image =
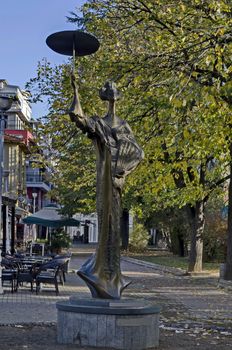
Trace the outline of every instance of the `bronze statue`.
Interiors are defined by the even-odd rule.
[[[71,120],[92,140],[96,150],[97,166],[97,207],[98,221],[99,243],[96,253],[83,265],[77,273],[87,284],[90,289],[92,296],[96,298],[119,299],[122,291],[129,283],[121,274],[120,263],[120,228],[121,206],[121,194],[125,179],[128,174],[133,171],[143,158],[143,152],[137,143],[131,130],[127,122],[119,118],[115,112],[115,101],[121,96],[113,82],[107,82],[99,92],[100,99],[108,101],[109,106],[108,111],[105,117],[101,118],[97,116],[91,117],[86,117],[82,110],[79,98],[77,85],[73,73],[72,78],[72,85],[74,92],[74,98],[69,113]]]

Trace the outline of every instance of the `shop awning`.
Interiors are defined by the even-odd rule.
[[[52,206],[48,206],[23,219],[23,223],[28,224],[35,224],[44,226],[49,227],[53,227],[55,228],[67,226],[78,226],[80,225],[80,221],[73,218],[66,217],[60,214],[59,213],[59,209],[56,207]]]

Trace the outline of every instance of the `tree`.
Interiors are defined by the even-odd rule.
[[[95,211],[95,170],[94,172],[95,161],[91,143],[73,126],[67,113],[71,95],[69,80],[70,67],[68,63],[60,66],[53,67],[45,59],[37,65],[37,77],[32,79],[28,84],[28,88],[32,91],[34,102],[46,99],[49,107],[49,114],[41,119],[37,132],[37,143],[43,146],[44,150],[41,161],[45,162],[51,170],[51,181],[54,185],[52,195],[58,199],[63,205],[62,213],[72,215],[77,212],[91,212]]]
[[[225,174],[226,163],[229,159],[228,152],[228,142],[230,135],[228,123],[230,117],[228,104],[225,98],[224,87],[230,81],[231,51],[230,29],[231,19],[231,6],[229,1],[218,1],[215,5],[207,1],[192,0],[188,1],[177,1],[174,5],[168,1],[132,1],[128,0],[118,1],[97,0],[87,2],[83,9],[83,19],[73,16],[72,20],[84,25],[102,39],[103,48],[101,64],[108,68],[111,76],[127,88],[126,96],[131,101],[123,111],[129,116],[133,113],[134,120],[142,122],[141,134],[149,133],[144,140],[146,144],[147,158],[150,163],[154,159],[163,158],[163,169],[158,171],[159,179],[166,184],[163,197],[161,187],[156,183],[156,190],[163,201],[173,202],[173,197],[179,206],[186,206],[193,227],[189,271],[200,271],[202,258],[202,234],[204,227],[204,216],[205,204],[212,190],[223,182],[221,175]],[[157,178],[157,166],[159,162],[155,161],[154,174]],[[154,148],[158,140],[158,148]],[[150,148],[148,141],[151,137]]]
[[[231,130],[230,97],[231,53],[231,6],[229,1],[221,0],[214,4],[210,1],[192,0],[178,1],[174,4],[166,0],[93,0],[89,0],[83,7],[83,17],[79,18],[74,12],[70,20],[79,26],[95,34],[101,40],[101,49],[92,57],[84,58],[79,64],[77,69],[84,103],[90,116],[102,107],[97,103],[87,105],[87,99],[97,101],[95,88],[107,78],[115,80],[120,86],[124,95],[124,99],[119,108],[119,114],[124,115],[128,120],[144,148],[146,159],[137,172],[130,177],[125,195],[126,202],[136,207],[138,213],[146,218],[156,209],[161,209],[170,206],[186,207],[192,225],[191,246],[189,271],[200,271],[202,267],[202,233],[204,229],[204,215],[205,205],[213,190],[224,182],[226,177],[230,160],[229,150]],[[61,80],[59,69],[50,75],[49,81],[46,72],[40,73],[34,82],[40,84],[39,90],[52,95],[52,105],[56,110],[61,98],[63,103],[68,103],[68,70],[63,66]],[[63,91],[62,97],[54,92]],[[58,126],[53,121],[53,129]]]

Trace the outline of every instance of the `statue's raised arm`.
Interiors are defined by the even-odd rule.
[[[78,128],[79,128],[84,132],[88,132],[86,133],[90,134],[94,132],[94,127],[91,123],[91,119],[85,116],[81,106],[79,94],[78,89],[78,87],[75,76],[72,72],[71,79],[71,87],[72,85],[74,95],[73,96],[73,100],[69,110],[69,114],[71,121],[75,122]]]

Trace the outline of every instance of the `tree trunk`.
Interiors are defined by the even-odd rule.
[[[227,246],[227,255],[226,260],[225,273],[224,278],[227,280],[232,280],[232,142],[230,145],[230,157],[231,161],[230,166],[230,180],[228,196],[228,227]]]
[[[195,208],[189,208],[188,213],[189,218],[190,216],[191,224],[191,233],[190,248],[189,259],[188,272],[201,272],[202,270],[203,247],[203,241],[202,236],[204,228],[205,222],[205,218],[204,213],[205,205],[204,201],[197,201],[196,204]]]
[[[183,233],[181,232],[179,232],[177,236],[178,242],[178,254],[180,257],[184,257],[185,255],[185,244],[183,236]]]
[[[121,247],[123,250],[127,250],[128,249],[129,239],[129,213],[128,209],[124,208],[122,211],[121,222]]]

